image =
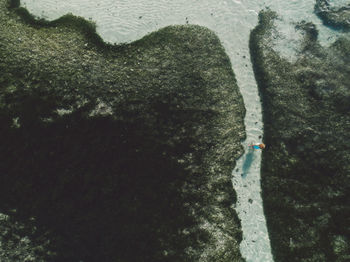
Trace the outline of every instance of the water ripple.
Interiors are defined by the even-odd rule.
[[[97,31],[105,41],[113,43],[131,42],[140,38],[146,34],[166,26],[176,24],[198,24],[210,28],[218,35],[231,61],[244,101],[246,109],[245,126],[246,124],[247,139],[242,144],[246,149],[251,141],[259,141],[263,134],[263,127],[261,111],[261,105],[251,63],[248,43],[250,31],[257,25],[257,13],[267,6],[276,11],[284,18],[287,24],[304,20],[312,22],[317,25],[323,24],[313,12],[315,0],[252,0],[248,1],[232,0],[175,0],[132,0],[21,0],[22,4],[27,7],[30,12],[40,17],[55,19],[67,13],[71,13],[95,21],[97,25]],[[260,172],[261,152],[252,152],[248,150],[238,161],[233,176],[233,182],[238,198],[236,210],[241,220],[243,233],[243,240],[240,247],[243,257],[249,262],[273,262],[260,193]],[[320,33],[319,38],[323,44],[328,44],[336,38],[334,32],[323,26],[319,26]],[[289,46],[282,45],[281,49],[295,48],[293,45]],[[285,50],[288,56],[294,54]]]

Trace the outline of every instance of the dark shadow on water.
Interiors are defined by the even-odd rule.
[[[242,169],[242,177],[244,178],[246,177],[248,173],[254,158],[254,151],[253,149],[249,149],[249,150],[246,156],[245,157],[245,158]]]
[[[189,152],[198,143],[189,132],[185,134],[181,133],[181,125],[204,125],[213,115],[206,111],[177,110],[170,100],[175,96],[161,97],[162,101],[169,99],[168,103],[155,100],[146,104],[139,103],[140,110],[133,112],[125,102],[118,110],[120,120],[104,117],[87,118],[80,112],[58,118],[52,123],[39,122],[41,112],[51,112],[56,100],[51,100],[42,93],[38,97],[34,91],[29,95],[22,94],[21,103],[14,105],[21,121],[21,127],[17,129],[8,128],[10,119],[4,114],[0,116],[0,154],[2,158],[0,165],[0,196],[2,200],[0,210],[4,213],[14,209],[18,210],[16,218],[25,224],[31,216],[36,218],[36,227],[44,232],[48,232],[52,250],[58,255],[45,261],[126,261],[130,262],[187,261],[183,250],[190,245],[195,248],[200,248],[199,243],[207,241],[205,232],[199,229],[189,234],[180,233],[186,228],[196,228],[197,222],[183,203],[204,203],[202,197],[193,190],[185,194],[181,190],[185,182],[199,188],[199,183],[205,183],[205,176],[200,176],[201,180],[195,180],[191,172],[176,161],[177,157]],[[174,135],[181,136],[181,141],[171,141]],[[172,253],[164,257],[163,250],[171,250]],[[158,123],[156,130],[153,123]]]

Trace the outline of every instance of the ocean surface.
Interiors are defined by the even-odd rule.
[[[294,29],[295,23],[303,20],[313,22],[319,31],[320,42],[324,45],[328,45],[337,39],[338,33],[322,25],[321,21],[314,13],[315,0],[168,0],[42,0],[21,0],[21,4],[29,10],[35,16],[49,20],[53,20],[65,14],[70,13],[97,22],[97,31],[106,42],[115,43],[131,42],[141,38],[145,35],[168,25],[185,24],[195,24],[207,27],[215,32],[220,39],[230,59],[243,97],[246,110],[245,123],[247,135],[247,139],[242,142],[246,152],[238,161],[232,173],[234,189],[237,193],[238,201],[234,207],[238,214],[242,224],[243,238],[240,248],[243,257],[249,262],[268,262],[273,261],[260,192],[260,172],[261,152],[257,150],[253,151],[248,149],[249,143],[262,141],[263,129],[261,103],[250,59],[248,42],[250,31],[258,24],[258,12],[267,7],[277,12],[281,19],[277,20],[278,32],[282,37],[272,45],[283,56],[292,61],[296,58],[300,37],[299,33]],[[334,7],[344,4],[345,0],[334,1]]]

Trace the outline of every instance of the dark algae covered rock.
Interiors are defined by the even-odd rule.
[[[350,29],[350,3],[346,4],[344,0],[344,5],[340,6],[332,6],[333,2],[332,0],[316,0],[315,9],[316,14],[322,19],[324,24],[331,26],[335,28],[343,29],[348,30]]]
[[[18,8],[18,1],[0,0],[0,210],[0,219],[0,261],[153,261],[213,261],[222,262],[243,261],[238,250],[241,237],[240,223],[231,205],[237,200],[230,180],[235,161],[243,152],[240,142],[244,137],[243,119],[245,111],[229,59],[216,35],[208,29],[197,26],[171,26],[150,34],[135,42],[118,46],[105,44],[95,32],[94,25],[80,18],[68,15],[52,22],[34,20],[24,8]]]
[[[350,63],[349,55],[350,40],[340,39],[328,48],[321,47],[317,40],[317,30],[313,24],[302,22],[296,25],[302,36],[299,54],[294,62],[288,61],[275,51],[271,39],[274,37],[276,14],[270,10],[260,12],[258,25],[251,33],[250,46],[255,72],[263,102],[264,138],[268,147],[263,151],[262,162],[262,194],[268,229],[275,261],[341,262],[350,261],[350,209],[349,205],[350,177]]]
[[[35,222],[32,218],[24,224],[20,222],[13,219],[9,215],[0,214],[0,255],[1,261],[25,261],[44,262],[49,261],[48,258],[53,256],[53,254],[50,250],[49,245],[49,239],[42,234],[37,230],[35,226]]]

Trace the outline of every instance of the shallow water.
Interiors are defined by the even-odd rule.
[[[233,182],[238,198],[235,208],[241,220],[243,232],[243,240],[240,247],[243,257],[249,262],[273,262],[260,193],[260,172],[261,152],[257,150],[253,151],[248,150],[248,143],[260,141],[263,134],[263,128],[260,99],[251,64],[248,43],[250,31],[257,25],[258,20],[257,15],[262,8],[269,7],[284,18],[278,23],[279,32],[283,35],[282,40],[274,44],[276,49],[284,56],[291,60],[295,59],[299,36],[290,23],[303,20],[313,22],[320,31],[319,37],[322,44],[329,44],[337,38],[337,33],[326,27],[322,26],[322,23],[313,12],[315,0],[244,0],[147,0],[21,0],[22,4],[33,14],[42,18],[53,20],[67,13],[81,16],[96,22],[98,32],[105,41],[113,43],[131,42],[140,38],[146,34],[166,26],[176,24],[197,24],[210,28],[218,35],[231,61],[244,101],[246,109],[245,126],[246,124],[247,139],[242,143],[247,152],[238,160],[233,175]]]
[[[329,4],[331,8],[337,8],[335,9],[340,8],[346,6],[348,6],[350,4],[349,0],[332,0],[328,2],[330,3]]]

